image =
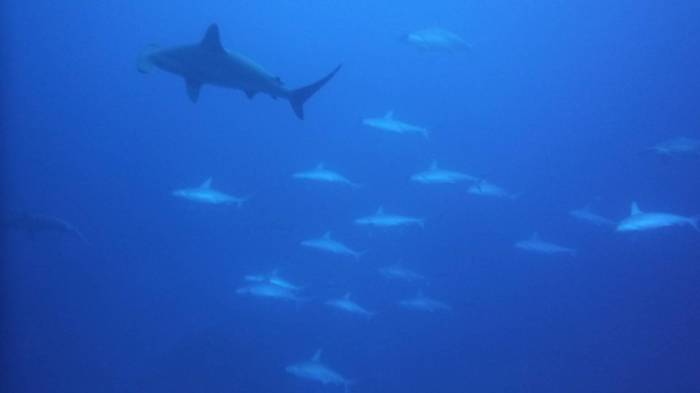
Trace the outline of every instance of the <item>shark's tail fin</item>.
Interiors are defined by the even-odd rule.
[[[304,114],[303,107],[304,103],[332,78],[338,72],[341,67],[339,64],[335,69],[323,78],[312,84],[290,91],[289,101],[296,115],[300,119],[304,119]]]
[[[145,74],[149,73],[153,70],[154,66],[150,59],[151,54],[157,50],[158,46],[154,44],[150,44],[139,54],[137,66],[138,71]]]

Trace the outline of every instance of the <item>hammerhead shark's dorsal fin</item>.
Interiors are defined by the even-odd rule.
[[[199,95],[202,84],[198,81],[190,78],[185,78],[187,94],[191,101],[196,103],[198,100]]]
[[[393,119],[394,115],[394,111],[393,110],[389,110],[385,115],[384,118],[387,119]]]
[[[379,206],[375,214],[376,215],[384,215],[384,210],[383,206]]]
[[[535,241],[539,241],[541,238],[538,232],[534,232],[529,239]]]
[[[322,353],[322,349],[318,349],[314,354],[311,359],[312,362],[320,362]]]
[[[212,178],[210,177],[204,181],[200,186],[200,188],[204,189],[208,189],[211,188]]]
[[[630,208],[630,216],[635,216],[633,215],[641,214],[642,212],[639,208],[637,203],[636,202],[632,202]]]
[[[328,231],[324,233],[322,237],[324,239],[330,239],[331,237],[331,233],[332,232]]]
[[[199,46],[208,51],[215,52],[223,52],[225,51],[221,43],[219,29],[217,24],[210,25],[205,34]]]
[[[434,170],[438,169],[438,165],[436,160],[433,160],[430,165],[430,170]]]

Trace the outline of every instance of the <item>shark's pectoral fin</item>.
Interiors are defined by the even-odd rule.
[[[244,91],[248,99],[253,99],[254,97],[257,93],[257,91],[246,90]]]
[[[198,100],[200,91],[202,84],[202,83],[196,80],[189,78],[185,78],[187,93],[191,101],[196,103]]]

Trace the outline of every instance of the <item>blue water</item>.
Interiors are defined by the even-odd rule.
[[[691,215],[700,213],[699,158],[660,159],[642,151],[660,141],[677,136],[700,138],[697,104],[700,100],[700,3],[638,0],[543,2],[438,0],[429,2],[383,1],[158,2],[78,1],[3,2],[0,56],[3,213],[23,211],[60,217],[78,227],[90,241],[49,233],[30,236],[15,230],[2,231],[1,391],[8,392],[342,392],[344,388],[295,378],[284,367],[310,358],[321,347],[324,362],[353,381],[351,392],[700,392],[700,235],[687,226],[628,235],[572,221],[567,211],[590,204],[601,214],[617,221],[627,216],[633,199],[644,209]],[[295,88],[313,82],[342,62],[344,68],[306,104],[306,120],[297,120],[286,102],[261,95],[250,100],[239,91],[203,86],[198,104],[189,101],[181,78],[159,71],[146,75],[136,72],[137,55],[149,44],[172,45],[198,42],[213,21],[219,24],[224,47],[249,56]],[[408,181],[411,174],[426,169],[434,161],[487,179],[521,195],[515,202],[468,195],[467,185],[425,186]],[[299,305],[236,295],[245,275],[275,270],[302,287],[309,300]],[[474,45],[470,52],[425,53],[398,41],[402,34],[434,25],[455,32]],[[172,196],[173,189],[196,186],[210,176],[216,189],[253,197],[242,207],[198,205]],[[426,218],[425,229],[367,230],[351,223],[382,205],[389,211]],[[430,138],[388,134],[362,126],[362,118],[380,116],[391,109],[401,119],[431,128]],[[290,175],[322,161],[364,186],[358,189],[294,181]],[[301,248],[298,242],[328,232],[364,254],[358,262]],[[534,233],[577,250],[576,257],[527,254],[512,245]],[[401,309],[396,303],[421,291],[453,306],[449,312],[422,313]],[[329,310],[322,302],[347,293],[378,315],[369,320]],[[427,276],[422,284],[385,281],[376,269],[399,262]]]

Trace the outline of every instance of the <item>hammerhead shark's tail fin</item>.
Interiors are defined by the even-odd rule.
[[[304,114],[303,107],[304,103],[332,78],[338,72],[342,65],[338,65],[335,69],[323,78],[313,84],[296,89],[291,91],[289,97],[289,101],[296,115],[300,119],[304,119]]]

